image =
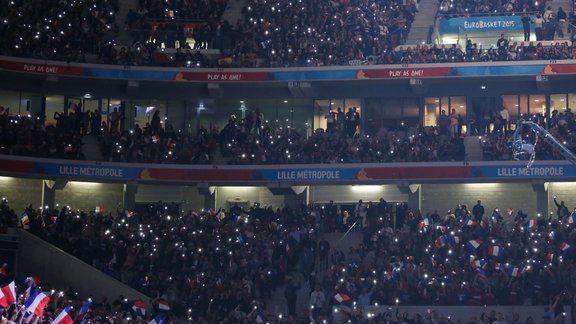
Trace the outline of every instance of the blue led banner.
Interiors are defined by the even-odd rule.
[[[495,17],[470,17],[458,18],[442,19],[440,22],[440,33],[456,33],[460,32],[469,33],[473,32],[477,33],[482,32],[523,32],[522,20],[521,16],[497,16]],[[533,24],[531,24],[531,29],[533,29]]]

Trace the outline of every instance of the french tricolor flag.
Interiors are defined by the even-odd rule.
[[[141,316],[139,317],[145,318],[146,316],[146,305],[141,299],[135,301],[133,306],[132,308],[136,316]]]
[[[428,217],[424,217],[422,221],[420,222],[418,226],[418,230],[420,230],[432,225],[433,223],[432,218]]]
[[[531,219],[530,221],[529,219],[528,226],[529,228],[533,228],[538,226],[538,220],[536,219]]]
[[[478,223],[474,220],[470,218],[466,218],[465,220],[464,218],[464,225],[467,226],[472,226],[477,224]]]
[[[91,307],[92,301],[89,297],[83,304],[78,315],[79,318],[82,319],[90,312],[92,311]]]
[[[337,293],[334,297],[336,301],[338,301],[340,303],[346,302],[350,300],[350,298],[347,294],[341,293]]]
[[[482,240],[468,240],[470,241],[466,242],[466,246],[470,251],[475,252],[478,247],[483,243]]]
[[[491,246],[488,251],[488,255],[490,256],[501,257],[504,255],[504,249],[498,246]]]
[[[523,270],[523,268],[522,266],[518,267],[511,266],[508,270],[508,274],[512,277],[518,277],[522,274]]]
[[[0,289],[0,304],[3,308],[7,308],[10,305],[15,303],[16,299],[16,294],[15,283],[13,280],[11,283],[1,288]]]
[[[560,249],[563,251],[567,251],[571,246],[565,242],[563,242],[562,244],[561,242]]]
[[[70,307],[66,307],[52,322],[52,324],[72,324],[75,322],[74,321],[71,314],[72,310],[72,308]]]
[[[168,302],[168,301],[161,299],[158,302],[158,309],[161,310],[169,311],[170,310],[170,306]]]
[[[448,239],[447,239],[446,235],[443,235],[439,237],[435,240],[435,245],[437,249],[439,249],[443,247],[448,243]]]
[[[50,300],[51,299],[39,290],[37,290],[29,297],[25,304],[26,310],[27,312],[35,315],[41,318],[43,314],[45,306],[47,305]]]

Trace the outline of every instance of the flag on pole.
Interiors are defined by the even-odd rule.
[[[26,225],[29,224],[30,220],[28,215],[27,212],[25,212],[20,216],[20,220],[22,224],[22,225]]]
[[[158,302],[158,309],[160,310],[169,311],[170,309],[170,307],[168,301],[164,300],[165,299],[160,299]]]
[[[15,303],[16,301],[16,294],[15,283],[13,280],[11,283],[1,288],[0,289],[0,304],[3,308],[7,308],[10,305]]]
[[[472,253],[476,252],[477,248],[484,242],[481,240],[470,240],[465,244],[469,251],[473,252]]]
[[[464,225],[467,226],[472,226],[477,224],[478,223],[474,220],[470,218],[465,218],[464,221]]]
[[[33,314],[39,317],[43,316],[45,306],[47,305],[50,300],[51,299],[39,290],[35,290],[25,303],[26,312]]]
[[[72,324],[75,322],[74,321],[71,314],[72,310],[72,308],[70,307],[66,307],[52,322],[52,324]]]
[[[151,324],[163,324],[167,323],[167,315],[164,313],[159,313],[148,323]]]
[[[146,304],[140,299],[139,299],[135,301],[134,304],[132,308],[136,316],[141,316],[139,317],[145,318],[146,316]]]
[[[443,235],[439,237],[435,240],[435,245],[437,249],[439,249],[443,247],[448,243],[448,239],[446,235]]]
[[[494,256],[500,258],[504,256],[504,249],[498,246],[491,246],[488,251],[488,255],[490,256]]]
[[[350,300],[350,298],[347,294],[341,293],[337,293],[334,297],[336,301],[338,301],[340,303],[346,302]]]
[[[92,311],[91,307],[92,301],[89,297],[83,304],[81,309],[80,310],[79,315],[78,315],[80,319],[84,318],[86,314],[87,314]]]

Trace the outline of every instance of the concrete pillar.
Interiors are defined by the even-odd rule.
[[[534,181],[532,184],[533,191],[536,193],[536,203],[537,211],[542,217],[549,218],[548,199],[549,201],[548,192],[549,182]]]
[[[135,209],[136,199],[136,195],[138,188],[138,183],[136,182],[129,182],[124,185],[123,200],[124,209],[131,210]]]
[[[49,183],[52,181],[47,180],[43,180],[42,183],[43,188],[42,189],[42,207],[48,207],[51,209],[55,207],[55,195],[56,189]]]
[[[420,210],[421,208],[421,185],[410,185],[410,192],[408,195],[408,207],[413,210]]]
[[[65,188],[68,182],[67,179],[60,178],[55,180],[43,180],[42,199],[42,206],[44,207],[48,206],[50,208],[54,208],[55,204],[56,190],[61,190]]]
[[[408,199],[407,203],[409,208],[413,210],[420,210],[421,206],[421,184],[410,184],[406,182],[398,182],[397,186],[400,192],[406,194]]]

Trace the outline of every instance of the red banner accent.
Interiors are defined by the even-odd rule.
[[[399,78],[411,78],[434,77],[449,76],[451,71],[451,67],[441,67],[439,68],[405,68],[383,69],[374,69],[360,70],[357,74],[356,79],[376,79]]]
[[[576,65],[574,64],[550,64],[545,67],[543,71],[543,74],[576,74]]]
[[[72,75],[77,76],[84,75],[85,68],[81,67],[76,67],[61,65],[46,64],[30,63],[10,61],[4,61],[0,60],[0,69],[4,69],[8,70],[25,72],[38,73],[52,74],[59,75]]]
[[[139,179],[144,180],[180,181],[246,181],[250,180],[253,172],[252,170],[221,170],[217,169],[211,170],[200,170],[176,169],[146,168],[140,174]]]
[[[263,81],[268,81],[268,73],[264,72],[180,72],[176,74],[175,80],[180,81],[188,81],[211,82],[240,82]]]
[[[463,179],[471,177],[471,168],[464,166],[454,167],[450,167],[428,167],[406,168],[365,168],[359,172],[358,179],[361,180],[376,180],[385,179],[390,180],[403,179]]]
[[[2,172],[13,173],[11,172],[18,173],[32,173],[34,169],[35,162],[23,161],[4,160],[0,160],[0,169]]]

